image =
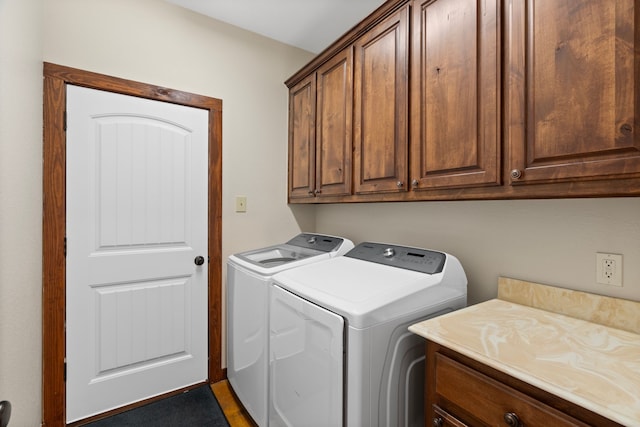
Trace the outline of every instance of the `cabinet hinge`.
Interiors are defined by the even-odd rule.
[[[67,364],[66,360],[65,360],[63,368],[63,381],[66,382],[67,376]]]
[[[68,112],[64,111],[63,116],[63,131],[66,131],[67,129],[67,113]]]
[[[67,255],[67,239],[68,238],[64,237],[63,244],[63,254],[65,258]]]

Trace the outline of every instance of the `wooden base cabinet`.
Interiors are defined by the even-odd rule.
[[[514,378],[432,342],[427,340],[426,361],[425,426],[441,427],[450,426],[494,426],[517,427],[550,426],[556,427],[619,426],[610,420]]]

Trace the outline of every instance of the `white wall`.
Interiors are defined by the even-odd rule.
[[[317,231],[343,234],[356,242],[369,241],[392,242],[447,251],[459,258],[468,276],[469,303],[475,303],[496,297],[497,291],[497,277],[503,276],[559,286],[566,288],[640,301],[640,198],[606,198],[606,199],[421,202],[378,204],[324,205],[317,208]],[[623,288],[595,284],[595,252],[623,253]]]
[[[41,270],[42,154],[42,41],[42,0],[0,0],[0,400],[9,399],[13,405],[12,426],[39,426],[41,416]]]

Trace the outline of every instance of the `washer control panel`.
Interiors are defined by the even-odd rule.
[[[344,255],[348,257],[381,264],[411,270],[428,274],[433,274],[442,273],[446,259],[446,254],[430,250],[425,249],[401,246],[381,243],[363,242],[355,247]]]
[[[301,233],[287,242],[287,244],[304,248],[312,249],[324,252],[331,252],[338,249],[343,244],[344,240],[343,238],[310,233]]]

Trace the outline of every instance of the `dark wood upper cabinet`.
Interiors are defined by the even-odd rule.
[[[353,106],[353,50],[349,47],[340,52],[318,69],[317,73],[316,144],[316,187],[315,191],[318,196],[343,195],[351,195],[352,128]]]
[[[289,91],[289,172],[288,176],[289,194],[290,199],[314,197],[315,183],[315,158],[316,78],[315,73],[304,79]]]
[[[353,58],[352,49],[346,49],[327,62],[315,72],[306,77],[289,89],[289,201],[313,200],[318,197],[351,195],[351,184],[353,85]]]
[[[499,121],[500,54],[499,1],[455,0],[419,0],[413,2],[412,69],[412,100],[411,117],[412,121],[411,174],[412,185],[415,190],[495,184],[500,184],[500,142]]]
[[[373,28],[355,42],[354,101],[354,193],[359,194],[375,192],[407,191],[408,156],[408,127],[409,7],[406,5]]]
[[[505,90],[505,139],[508,150],[510,184],[579,181],[640,176],[640,141],[638,129],[640,101],[639,50],[640,39],[638,2],[633,0],[593,0],[551,1],[515,0],[507,10],[505,41],[508,78]]]
[[[640,6],[636,0],[388,0],[286,81],[290,91],[289,146],[289,201],[297,203],[335,203],[344,202],[640,196]]]

